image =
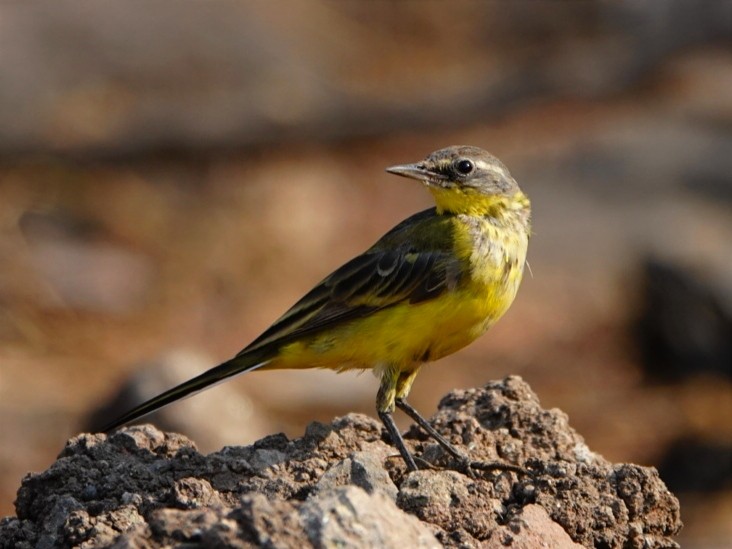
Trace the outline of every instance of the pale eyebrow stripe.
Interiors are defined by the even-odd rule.
[[[482,160],[478,160],[474,162],[478,168],[500,173],[501,175],[506,176],[506,170],[499,165],[494,163],[488,163]]]

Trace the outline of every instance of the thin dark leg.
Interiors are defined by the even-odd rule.
[[[510,471],[522,474],[530,474],[527,470],[521,467],[502,463],[490,463],[473,461],[465,454],[456,449],[451,443],[435,430],[433,426],[416,411],[412,406],[408,404],[404,398],[395,398],[395,405],[410,417],[448,453],[460,462],[461,466],[468,475],[473,476],[471,469],[487,470],[499,470]]]
[[[393,444],[398,450],[405,462],[409,471],[416,471],[418,468],[413,457],[408,450],[402,437],[394,421],[390,412],[383,411],[379,411],[378,414],[384,425],[389,433]]]
[[[411,418],[446,451],[455,458],[469,464],[470,460],[467,456],[458,450],[446,439],[425,419],[409,404],[402,398],[396,398],[394,404]]]

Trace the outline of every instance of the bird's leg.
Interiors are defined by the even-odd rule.
[[[443,436],[405,400],[416,376],[418,369],[411,372],[401,372],[397,378],[395,390],[394,405],[404,412],[411,418],[451,456],[458,461],[460,469],[466,474],[472,477],[474,476],[474,470],[481,470],[485,471],[494,470],[512,471],[521,474],[530,474],[527,470],[521,467],[509,464],[472,461],[468,455],[460,451]]]
[[[382,375],[381,385],[377,394],[377,409],[379,417],[386,428],[394,445],[399,452],[410,472],[418,470],[417,462],[408,449],[392,417],[393,412],[396,406],[403,411],[411,418],[450,455],[459,462],[459,467],[465,474],[474,477],[474,470],[503,470],[526,474],[529,472],[520,467],[507,464],[473,461],[465,454],[461,452],[442,435],[406,401],[406,397],[418,370],[404,372],[393,369],[385,369]],[[428,463],[420,459],[419,461],[429,467]]]
[[[471,459],[456,448],[444,437],[424,418],[403,398],[395,398],[395,405],[404,412],[411,418],[448,453],[459,461],[469,464]]]
[[[395,398],[395,405],[409,416],[448,453],[456,459],[460,464],[460,468],[467,474],[472,477],[474,476],[473,469],[485,471],[496,470],[508,471],[525,475],[530,475],[529,471],[522,467],[504,463],[494,462],[472,461],[467,455],[462,453],[445,438],[403,398]]]
[[[403,438],[400,433],[393,419],[392,414],[394,410],[397,383],[401,373],[391,368],[386,368],[382,374],[381,383],[377,394],[376,405],[378,414],[381,420],[389,434],[393,445],[396,447],[406,464],[408,471],[414,471],[418,470],[415,460],[407,448]]]
[[[379,411],[378,414],[389,434],[393,444],[398,450],[406,464],[408,471],[414,471],[418,470],[415,460],[406,447],[405,443],[393,419],[391,412],[383,412]]]
[[[409,392],[419,370],[418,368],[411,371],[404,372],[400,372],[396,382],[394,404],[411,418],[430,436],[452,456],[456,459],[466,464],[470,463],[469,458],[464,454],[458,450],[445,438],[424,418],[411,405],[407,403],[406,398]]]

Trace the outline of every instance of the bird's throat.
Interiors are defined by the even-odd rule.
[[[525,211],[528,216],[530,205],[528,198],[520,190],[510,196],[502,195],[488,195],[469,189],[429,187],[436,203],[437,212],[441,214],[446,213],[483,217],[487,216],[501,218],[505,213]]]

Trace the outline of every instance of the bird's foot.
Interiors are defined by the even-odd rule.
[[[495,470],[510,472],[522,475],[531,475],[530,471],[519,466],[498,462],[492,462],[474,461],[468,456],[459,450],[443,436],[425,419],[403,398],[397,398],[394,404],[408,415],[448,454],[457,462],[456,470],[472,478],[477,478],[477,471],[485,472]],[[430,464],[429,469],[437,469],[434,465]],[[428,463],[420,459],[420,463]]]
[[[497,462],[471,461],[469,465],[470,469],[484,472],[493,471],[513,472],[519,475],[528,476],[532,476],[532,472],[524,467],[506,463]]]
[[[450,453],[454,460],[455,466],[455,470],[473,479],[479,479],[480,473],[485,473],[493,471],[511,472],[520,475],[528,476],[532,473],[524,468],[516,465],[500,462],[490,462],[473,460],[468,456],[464,454],[456,452],[455,454]]]

